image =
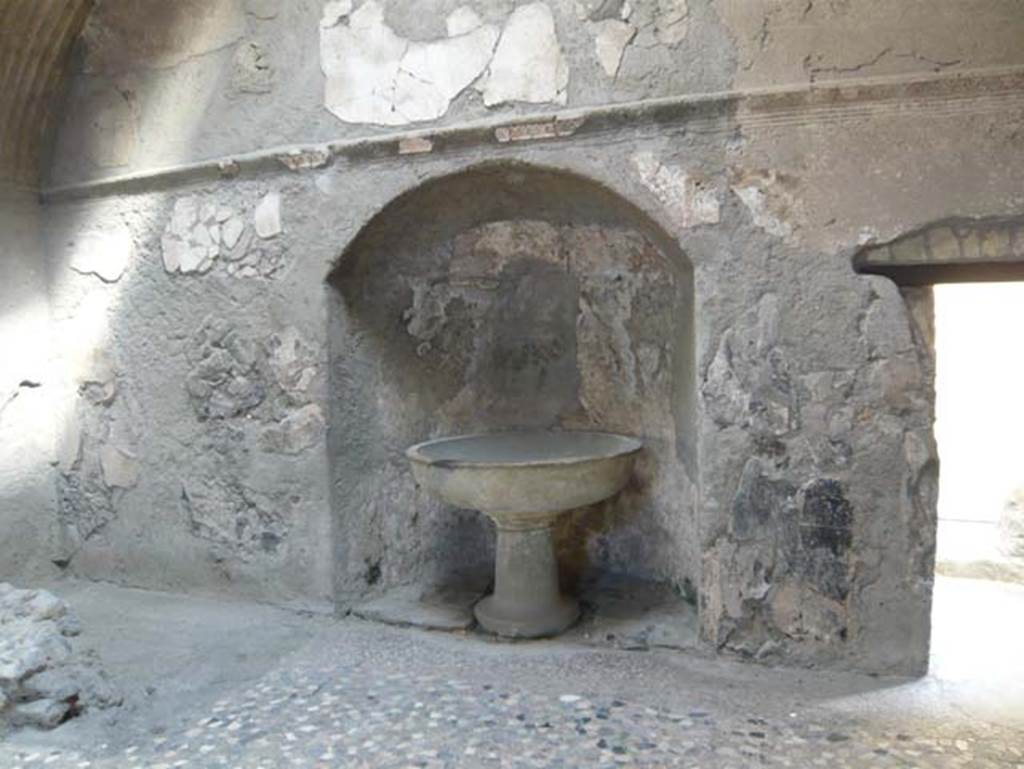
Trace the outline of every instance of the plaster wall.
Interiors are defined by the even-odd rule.
[[[323,3],[318,0],[184,0],[171,4],[153,0],[100,0],[86,24],[50,173],[54,184],[105,177],[298,142],[314,143],[380,134],[404,125],[451,126],[479,120],[547,112],[554,105],[580,107],[664,97],[868,78],[987,70],[1024,64],[1024,17],[1016,0],[947,0],[807,2],[803,0],[552,0],[548,2],[409,0]],[[377,108],[359,101],[367,91],[386,94]],[[401,81],[438,83],[435,89],[401,88]],[[505,32],[513,54],[499,56]],[[478,39],[472,29],[477,22],[491,32]]]
[[[382,249],[360,258],[385,292],[368,331],[344,316],[346,254],[359,256],[359,234],[400,195],[482,164],[580,178],[647,222],[660,250],[682,253],[692,268],[692,408],[677,456],[693,495],[694,525],[681,525],[678,558],[651,542],[636,570],[695,587],[706,644],[752,657],[853,666],[875,671],[922,672],[927,656],[936,467],[931,425],[930,293],[855,274],[851,259],[860,249],[950,217],[1021,217],[1024,162],[1020,73],[976,73],[970,78],[869,83],[861,78],[1020,65],[1024,53],[1007,41],[1024,23],[1013,3],[921,5],[876,2],[869,21],[842,3],[776,4],[745,14],[737,3],[636,3],[626,20],[618,3],[542,3],[527,20],[536,58],[500,60],[500,34],[490,58],[454,42],[489,24],[505,34],[516,11],[505,2],[475,3],[476,21],[443,2],[429,15],[419,3],[354,4],[217,2],[156,25],[153,6],[139,2],[99,4],[84,38],[51,168],[47,229],[55,335],[68,341],[63,433],[80,434],[80,453],[62,453],[58,491],[65,553],[75,574],[150,586],[242,593],[276,601],[324,602],[380,589],[448,566],[408,543],[408,512],[414,507],[433,523],[422,532],[448,542],[456,524],[410,490],[397,450],[415,433],[472,423],[442,409],[429,425],[406,388],[396,397],[374,334],[412,343],[431,273],[424,265],[448,247],[437,239],[417,263],[412,251]],[[444,103],[453,81],[438,77],[432,91],[408,84],[402,114],[441,114],[407,125],[351,84],[350,73],[371,78],[465,57],[481,64],[479,78]],[[816,88],[760,95],[745,93],[594,114],[582,107],[761,85],[810,84]],[[383,73],[340,55],[354,23],[363,41],[379,40]],[[615,68],[607,55],[615,17],[634,29]],[[444,349],[406,354],[410,365],[444,366]],[[368,441],[373,420],[401,428],[383,444]],[[567,192],[552,210],[570,210],[579,192],[553,181],[543,189]],[[381,476],[336,458],[358,455],[363,445]],[[204,158],[215,163],[153,176],[161,166]],[[824,33],[839,16],[850,21],[839,47]],[[859,79],[842,87],[820,87],[821,73]],[[882,25],[900,45],[876,57]],[[242,154],[272,145],[300,145],[251,159]],[[360,528],[347,528],[343,510],[359,510]],[[798,5],[815,18],[783,23]],[[559,120],[523,117],[567,108]],[[384,289],[390,269],[405,289]],[[539,218],[522,210],[516,228]],[[951,38],[949,24],[973,32]]]
[[[57,568],[50,563],[55,533],[53,471],[51,467],[54,423],[50,400],[55,392],[50,362],[50,329],[45,255],[40,230],[42,211],[36,192],[0,182],[0,266],[4,274],[0,286],[0,336],[4,341],[3,364],[0,368],[0,532],[0,579],[35,578],[51,575]]]

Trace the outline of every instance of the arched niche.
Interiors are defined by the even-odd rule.
[[[454,511],[416,488],[402,452],[414,442],[445,435],[525,427],[600,429],[638,435],[647,445],[632,484],[614,500],[567,515],[559,535],[565,582],[605,571],[667,581],[682,587],[698,584],[699,559],[696,514],[695,396],[693,268],[675,241],[634,205],[598,183],[575,174],[531,165],[483,165],[426,182],[392,201],[367,224],[340,257],[330,276],[331,419],[329,432],[339,600],[343,603],[367,591],[408,583],[485,585],[491,573],[493,538],[489,522],[474,511]]]

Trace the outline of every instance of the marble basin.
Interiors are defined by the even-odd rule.
[[[620,491],[629,479],[642,442],[627,436],[597,432],[527,431],[443,438],[418,444],[407,450],[417,484],[459,507],[478,509],[495,521],[497,536],[494,592],[475,605],[475,616],[483,627],[505,637],[537,637],[557,634],[573,623],[580,613],[577,601],[560,593],[551,527],[562,512],[604,500]]]

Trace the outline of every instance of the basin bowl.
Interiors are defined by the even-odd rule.
[[[407,450],[417,484],[455,506],[480,510],[496,522],[497,536],[494,592],[475,606],[476,619],[488,630],[508,637],[538,637],[560,633],[579,616],[578,602],[560,593],[552,530],[558,515],[568,510],[598,502],[616,494],[627,483],[642,444],[635,438],[610,433],[577,431],[524,431],[443,438],[418,444]]]

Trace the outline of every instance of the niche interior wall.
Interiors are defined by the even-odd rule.
[[[562,171],[512,163],[484,165],[428,182],[388,204],[364,228],[345,251],[331,277],[331,422],[329,452],[333,463],[340,594],[415,581],[487,583],[493,560],[492,525],[474,511],[451,511],[415,487],[402,451],[414,442],[444,435],[527,428],[608,430],[638,435],[647,446],[631,485],[615,499],[568,515],[559,536],[565,583],[606,571],[668,581],[693,594],[698,583],[694,337],[693,269],[675,241],[632,204],[596,182]]]

